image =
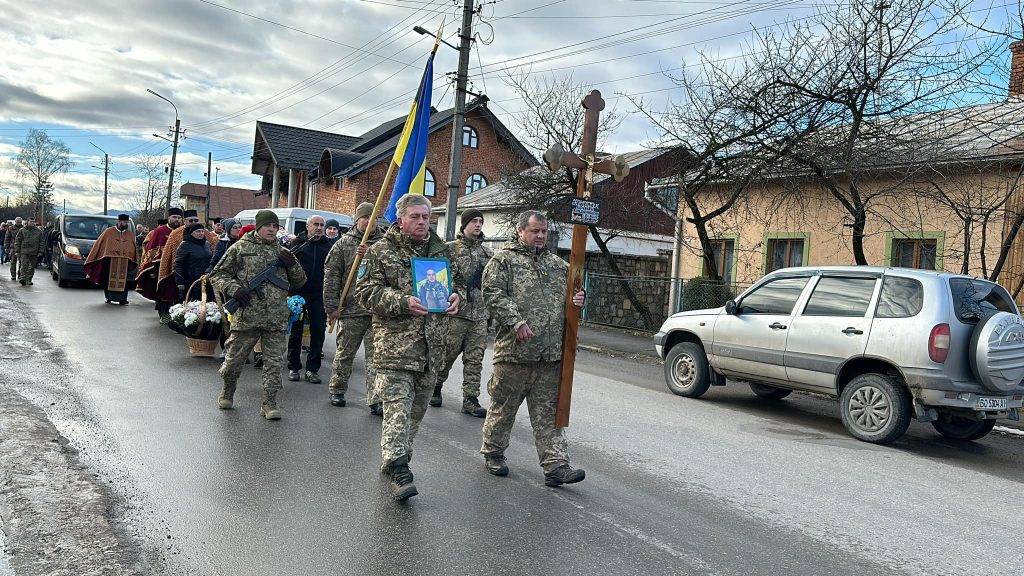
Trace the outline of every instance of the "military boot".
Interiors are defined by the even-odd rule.
[[[279,409],[276,402],[276,391],[270,392],[264,390],[261,411],[266,420],[279,420],[281,417]]]
[[[573,469],[568,464],[564,464],[549,472],[545,473],[545,485],[551,487],[556,487],[565,484],[577,483],[585,479],[585,471],[581,469]]]
[[[436,385],[434,390],[432,396],[429,401],[429,405],[433,407],[438,407],[442,406],[442,398],[441,394],[442,386],[440,385]]]
[[[375,416],[382,417],[383,415],[383,410],[382,403],[378,402],[370,405],[369,407],[371,414]]]
[[[403,501],[418,494],[417,488],[413,483],[413,475],[409,467],[409,456],[402,456],[392,462],[387,468],[386,473],[390,480],[390,487],[393,497],[396,501]]]
[[[263,352],[255,352],[253,358],[253,364],[254,368],[262,368],[264,363],[263,358]]]
[[[477,397],[472,396],[464,398],[462,405],[462,412],[479,418],[485,418],[488,412],[480,405]]]
[[[345,395],[342,391],[338,393],[332,393],[330,397],[330,403],[334,406],[338,407],[342,407],[346,406],[346,402]]]
[[[237,383],[233,382],[229,383],[225,382],[222,387],[222,391],[218,399],[218,405],[219,409],[224,410],[233,409],[233,396],[235,392]]]
[[[485,455],[485,467],[488,472],[489,473],[496,476],[507,476],[509,472],[505,457],[502,455],[489,455]]]

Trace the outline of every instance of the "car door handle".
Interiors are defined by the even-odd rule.
[[[857,329],[853,327],[848,327],[841,332],[847,335],[861,335],[864,333],[863,330]]]
[[[775,330],[783,330],[787,329],[787,326],[778,322],[776,322],[768,326],[772,329]]]

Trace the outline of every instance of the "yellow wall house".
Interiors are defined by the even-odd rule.
[[[944,110],[907,121],[909,127],[929,133],[928,141],[943,143],[943,160],[913,165],[881,164],[857,175],[862,193],[871,196],[863,248],[869,264],[934,269],[990,277],[998,264],[1002,244],[1024,202],[1024,43],[1014,43],[1010,95],[1004,102]],[[716,264],[727,282],[744,286],[779,268],[809,265],[854,265],[849,216],[829,192],[811,177],[798,174],[778,174],[751,184],[731,210],[708,224],[714,239]],[[706,276],[700,245],[693,226],[684,220],[688,215],[685,204],[680,201],[675,276],[685,278]],[[1024,294],[1024,231],[1020,232],[1006,253],[998,281],[1020,299]],[[649,192],[659,188],[662,199],[675,196],[677,183],[666,179],[649,186]]]

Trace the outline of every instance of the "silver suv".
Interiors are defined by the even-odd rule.
[[[974,440],[989,434],[998,418],[1018,419],[1024,395],[1024,323],[1010,295],[998,284],[966,276],[910,269],[863,267],[810,267],[779,270],[765,277],[722,308],[677,313],[666,320],[655,338],[655,348],[665,361],[665,376],[671,392],[696,399],[712,385],[724,385],[727,379],[746,382],[758,397],[778,401],[795,389],[839,397],[843,424],[853,437],[882,445],[902,437],[913,418],[931,423],[940,434],[951,439]]]

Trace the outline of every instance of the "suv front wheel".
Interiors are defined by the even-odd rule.
[[[871,373],[858,376],[852,379],[843,390],[840,399],[842,421],[848,432],[857,439],[876,444],[887,444],[896,440],[906,433],[911,421],[911,397],[905,388],[891,376],[877,373]]]
[[[698,345],[691,342],[682,342],[671,348],[665,360],[665,376],[668,387],[674,394],[691,398],[697,398],[703,395],[711,385],[710,369],[705,351]]]
[[[984,437],[992,431],[996,423],[996,419],[980,420],[971,419],[948,412],[940,412],[938,419],[932,422],[933,427],[943,436],[949,439],[973,441]]]

